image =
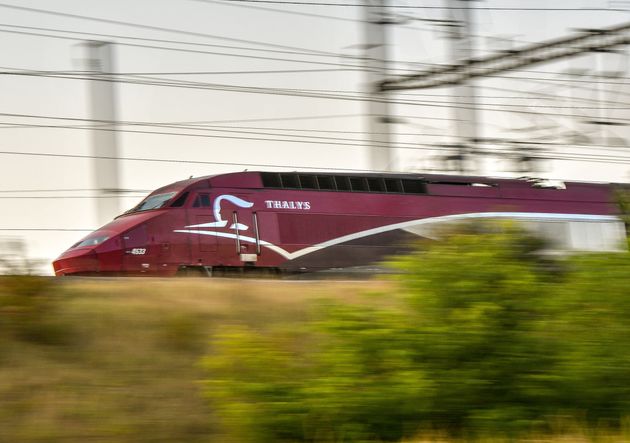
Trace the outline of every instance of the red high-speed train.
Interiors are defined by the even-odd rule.
[[[213,272],[236,270],[283,271],[309,271],[367,265],[407,249],[410,239],[435,236],[435,227],[461,220],[506,218],[515,220],[551,240],[557,250],[618,250],[625,240],[625,229],[615,202],[611,185],[576,182],[554,183],[535,180],[415,174],[359,174],[249,171],[190,179],[174,183],[154,191],[138,205],[73,245],[53,263],[56,275],[145,275],[168,276],[196,271],[210,276]]]

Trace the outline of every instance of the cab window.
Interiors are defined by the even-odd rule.
[[[199,194],[195,200],[193,207],[197,208],[200,207],[209,207],[211,206],[209,194]]]
[[[129,212],[139,212],[144,211],[161,208],[177,193],[173,192],[168,193],[153,195],[149,196]]]

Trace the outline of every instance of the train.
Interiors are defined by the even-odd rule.
[[[232,272],[286,273],[369,267],[387,257],[408,251],[410,242],[420,237],[434,239],[444,226],[465,220],[510,219],[548,239],[554,250],[611,251],[623,249],[627,233],[611,184],[428,174],[286,172],[244,171],[189,179],[170,184],[152,192],[136,206],[78,241],[53,261],[56,276],[130,276],[221,275]]]

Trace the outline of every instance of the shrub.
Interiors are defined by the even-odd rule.
[[[57,316],[58,296],[55,292],[56,288],[52,280],[48,278],[22,275],[24,276],[8,276],[0,278],[0,334],[9,334],[20,340],[37,344],[52,345],[65,343],[70,338],[71,334],[66,324]]]
[[[630,325],[627,321],[630,307],[626,289],[630,281],[630,259],[627,254],[597,254],[553,261],[538,254],[541,242],[510,226],[500,229],[466,230],[391,263],[399,272],[395,291],[362,304],[348,304],[339,300],[320,303],[311,322],[261,330],[241,326],[218,335],[211,354],[203,361],[209,373],[206,395],[221,409],[230,429],[240,431],[241,441],[397,441],[424,428],[460,435],[506,434],[509,438],[524,432],[544,430],[560,417],[574,417],[595,425],[604,423],[619,427],[622,418],[630,414]]]

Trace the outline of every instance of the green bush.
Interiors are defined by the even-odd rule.
[[[56,292],[56,287],[52,279],[48,278],[22,275],[24,276],[10,276],[0,277],[0,334],[13,336],[17,339],[36,344],[50,345],[65,344],[71,337],[71,332],[63,320],[57,316],[59,296]]]
[[[550,424],[560,419],[573,418],[595,425],[620,426],[622,418],[630,414],[630,300],[627,296],[630,282],[630,257],[626,254],[597,254],[552,260],[538,254],[541,242],[508,225],[502,229],[467,230],[391,263],[399,270],[397,290],[357,305],[329,301],[319,305],[309,323],[259,329],[238,326],[217,336],[211,354],[203,360],[209,374],[205,393],[222,413],[228,428],[239,433],[239,441],[397,441],[427,428],[458,435],[517,435],[522,432],[547,431]]]

